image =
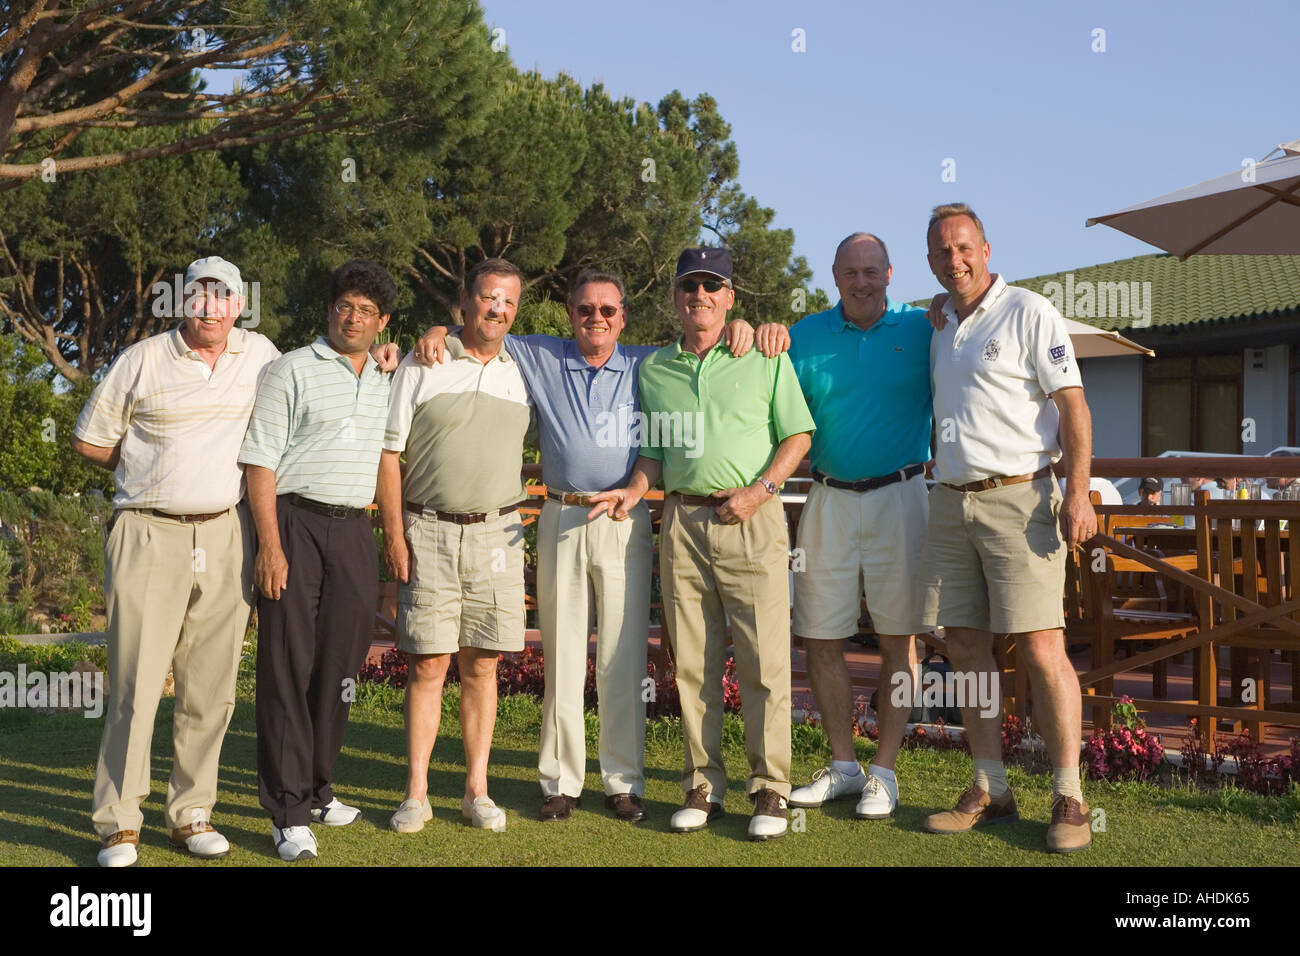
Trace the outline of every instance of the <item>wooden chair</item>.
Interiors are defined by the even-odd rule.
[[[1198,629],[1198,619],[1195,614],[1169,609],[1159,585],[1150,580],[1159,574],[1137,560],[1118,556],[1104,549],[1094,548],[1081,563],[1087,612],[1094,628],[1092,665],[1095,670],[1113,661],[1118,646],[1132,643],[1165,641],[1188,636]],[[1157,660],[1152,665],[1152,697],[1163,698],[1167,697],[1167,669],[1165,660]],[[1093,722],[1096,727],[1109,727],[1109,706],[1094,706]],[[1114,677],[1106,677],[1096,684],[1097,694],[1111,696],[1114,690]]]

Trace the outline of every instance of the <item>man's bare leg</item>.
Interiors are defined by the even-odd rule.
[[[882,658],[880,682],[877,695],[877,710],[879,729],[878,750],[871,764],[892,771],[903,739],[919,677],[914,635],[893,635],[877,634]],[[896,706],[894,689],[898,684],[900,674],[908,675],[906,701]]]
[[[853,744],[851,686],[844,655],[845,639],[822,640],[802,638],[805,650],[811,688],[827,734],[830,741],[833,760],[855,762],[856,758]]]
[[[466,761],[466,778],[465,795],[469,802],[488,793],[487,770],[497,711],[497,652],[474,647],[462,647],[459,652],[458,663],[462,686],[461,707],[462,732]]]
[[[999,673],[992,649],[993,636],[990,632],[968,628],[946,627],[945,632],[949,659],[955,672],[966,673]],[[961,710],[973,760],[1001,762],[1001,700],[999,692],[995,714],[987,717],[977,701],[966,701]]]
[[[404,720],[406,731],[408,766],[407,799],[423,800],[427,796],[428,780],[428,767],[440,724],[442,691],[450,659],[448,654],[434,655],[410,655],[407,685],[404,704]]]

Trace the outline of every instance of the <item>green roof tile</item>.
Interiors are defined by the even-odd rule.
[[[1183,261],[1169,254],[1152,254],[1051,274],[1015,280],[1010,283],[1051,297],[1065,316],[1108,330],[1124,330],[1215,323],[1272,316],[1300,309],[1300,255],[1199,255]],[[927,300],[916,303],[925,308]]]

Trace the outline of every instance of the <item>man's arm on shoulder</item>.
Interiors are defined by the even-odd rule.
[[[1051,396],[1059,412],[1060,422],[1059,429],[1067,487],[1059,518],[1062,533],[1068,548],[1083,543],[1097,532],[1097,519],[1089,497],[1092,439],[1091,418],[1082,387],[1060,389]]]

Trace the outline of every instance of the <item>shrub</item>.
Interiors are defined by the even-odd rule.
[[[1089,778],[1101,780],[1144,780],[1152,776],[1164,762],[1164,750],[1158,735],[1148,734],[1145,726],[1130,698],[1124,695],[1112,709],[1112,726],[1109,730],[1095,729],[1085,743],[1082,765]]]

